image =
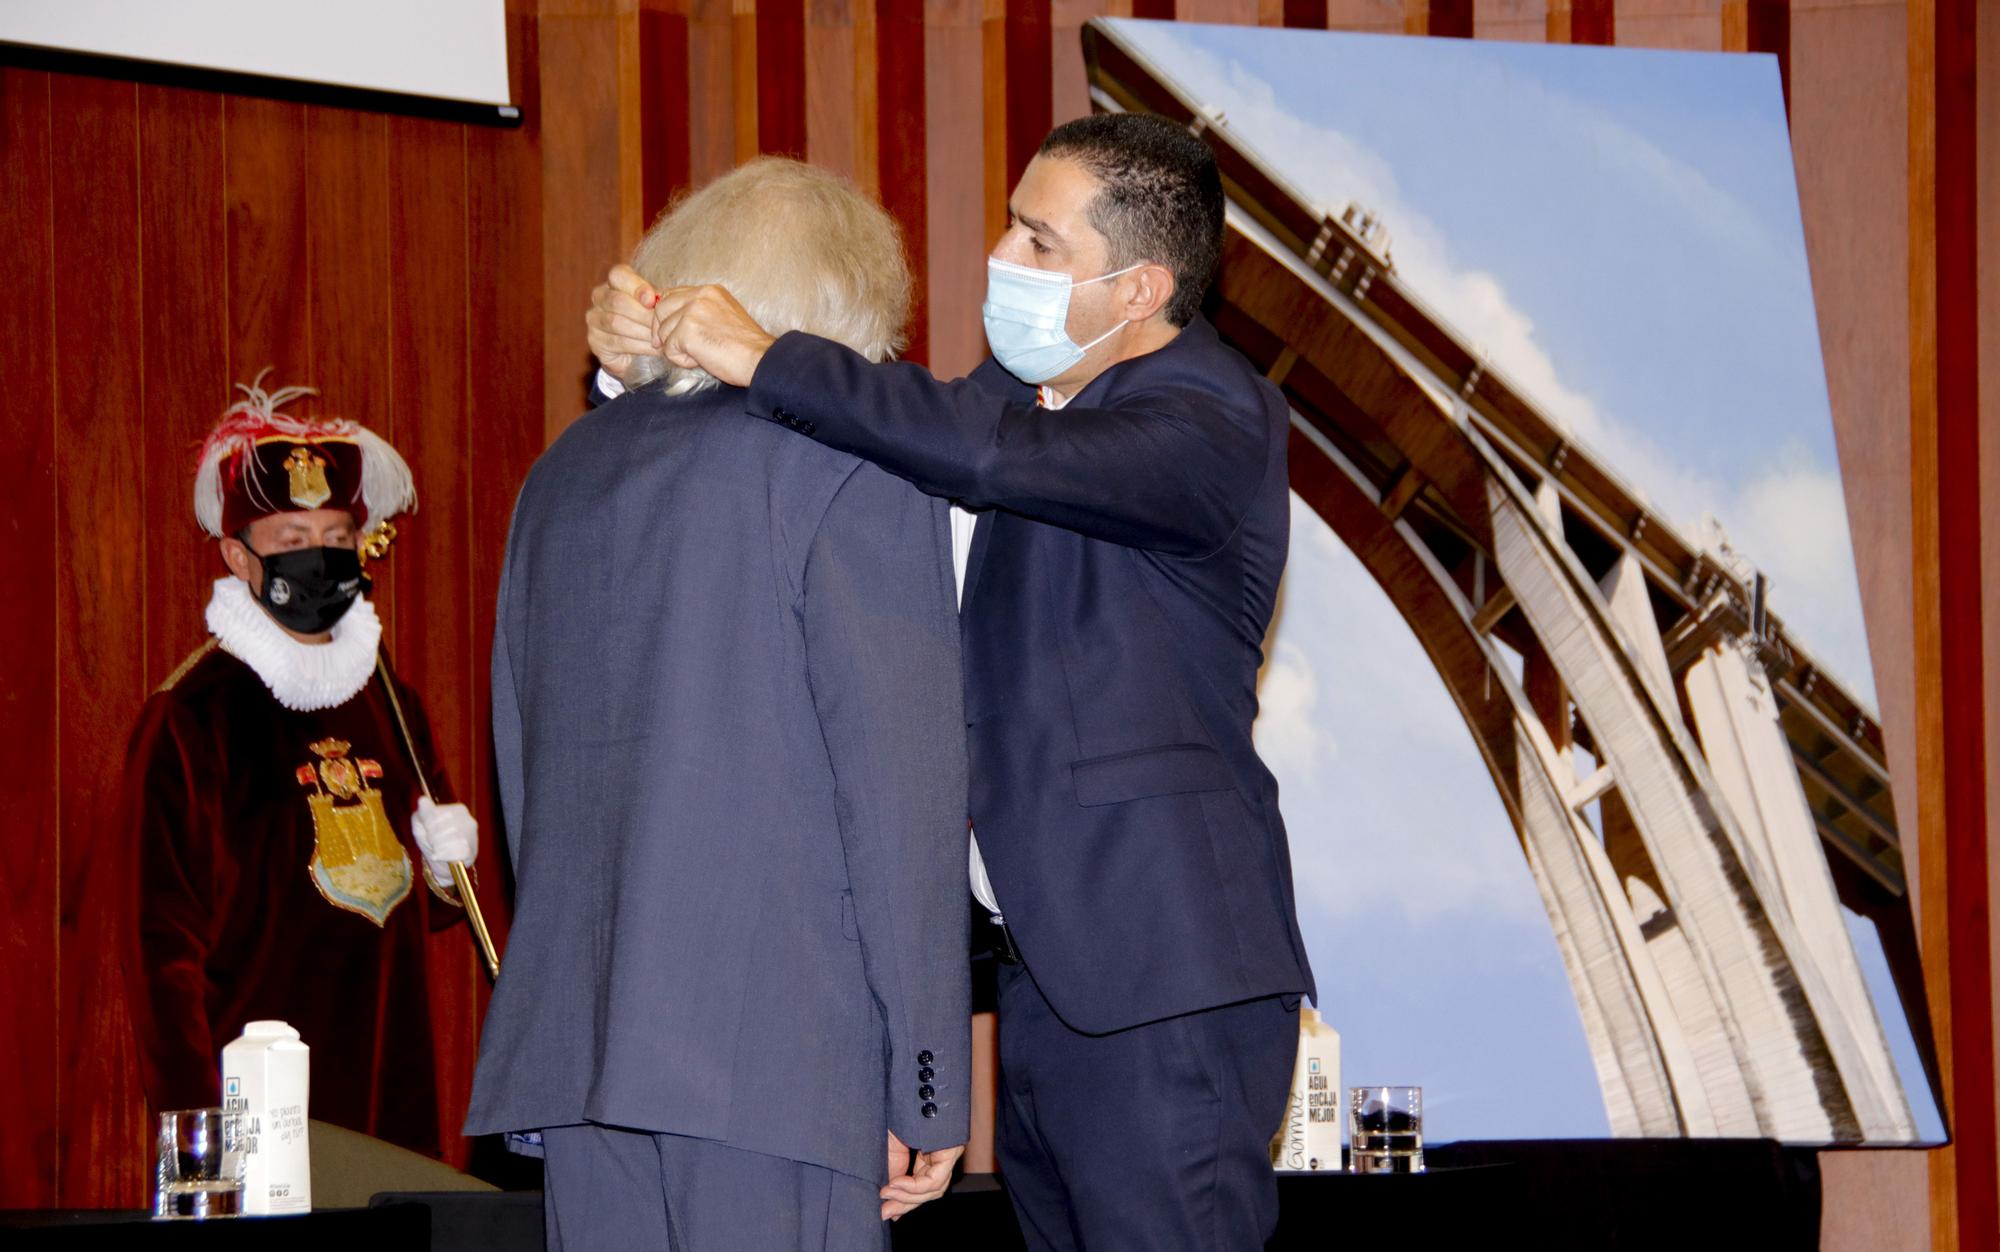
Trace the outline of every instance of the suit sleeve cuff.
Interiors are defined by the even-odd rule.
[[[958,1146],[968,1141],[970,1073],[951,1073],[941,1057],[922,1050],[915,1055],[899,1054],[893,1059],[889,1085],[888,1126],[906,1146],[919,1151],[931,1151]],[[969,1067],[969,1052],[961,1059]]]
[[[810,403],[810,388],[803,380],[823,378],[827,372],[816,360],[828,346],[825,340],[794,330],[781,336],[766,350],[753,375],[746,399],[750,415],[811,435],[817,427],[802,412]]]

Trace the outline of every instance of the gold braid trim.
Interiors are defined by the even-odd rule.
[[[155,690],[154,694],[164,693],[173,689],[194,667],[219,646],[219,640],[211,636],[187,656]]]

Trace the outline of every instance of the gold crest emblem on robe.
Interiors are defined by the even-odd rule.
[[[309,745],[319,761],[298,767],[296,780],[313,791],[307,798],[314,822],[315,850],[309,868],[315,885],[328,903],[372,919],[379,927],[410,891],[414,880],[410,860],[385,812],[381,794],[371,783],[383,775],[379,762],[349,757],[350,744],[329,738]]]
[[[325,473],[326,459],[302,445],[294,448],[284,463],[289,479],[289,496],[292,503],[303,509],[316,509],[331,499],[332,494]]]

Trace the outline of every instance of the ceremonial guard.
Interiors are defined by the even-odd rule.
[[[250,1020],[284,1019],[311,1048],[310,1115],[435,1156],[443,1145],[427,962],[428,935],[461,917],[451,864],[474,861],[478,826],[464,805],[450,802],[421,701],[390,674],[363,564],[386,549],[392,516],[414,507],[414,486],[406,464],[387,442],[353,421],[311,421],[276,411],[310,389],[239,387],[245,394],[206,439],[195,482],[194,511],[227,568],[205,609],[209,637],[146,702],[130,745],[120,815],[136,875],[137,951],[126,961],[146,1093],[155,1109],[217,1105],[220,1051]]]

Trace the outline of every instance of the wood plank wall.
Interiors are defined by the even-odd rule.
[[[1912,102],[1908,30],[1970,29],[1966,0],[1959,0],[1281,0],[508,0],[516,88],[529,124],[516,133],[14,70],[0,72],[0,243],[1,495],[8,503],[0,569],[14,593],[0,610],[0,748],[13,794],[0,817],[0,1010],[19,1063],[0,1070],[0,1099],[37,1133],[0,1139],[0,1205],[131,1200],[130,1181],[91,1165],[121,1128],[116,1090],[94,1101],[77,1046],[107,1034],[91,1008],[101,926],[82,894],[125,728],[142,695],[195,639],[210,563],[185,516],[187,449],[239,378],[267,363],[326,388],[328,407],[379,424],[416,462],[425,504],[383,579],[393,646],[429,698],[456,778],[484,787],[484,658],[502,534],[516,484],[535,453],[582,409],[589,370],[580,324],[590,287],[675,194],[763,151],[797,154],[851,175],[901,223],[920,291],[909,355],[949,376],[978,362],[984,254],[1003,219],[1003,195],[1047,126],[1089,110],[1076,31],[1095,15],[1773,54],[1787,99],[1850,516],[1871,518],[1854,539],[1904,830],[1918,831],[1916,612],[1938,594],[1913,582],[1912,395],[1937,382],[1912,324],[1911,243],[1940,228],[1912,218],[1911,113],[1942,108],[1935,91]],[[1828,1247],[1950,1246],[1951,1214],[1925,1222],[1923,1157],[1830,1156]],[[1993,215],[1996,129],[1947,131],[1955,164],[1931,173],[1962,196],[1971,149]],[[1931,306],[1990,362],[2000,315],[1979,322],[1963,291]],[[1985,615],[1987,705],[2000,681],[2000,614]],[[1990,1020],[1993,987],[1961,988],[1955,977],[1938,985]],[[1978,442],[1949,422],[1933,431],[1961,455]],[[1961,656],[1981,619],[1959,613],[1951,635]],[[2000,459],[1987,439],[1984,499],[1996,498]],[[1973,68],[1953,63],[1944,86],[1969,94]],[[1983,29],[1978,64],[1992,70],[2000,40]],[[1983,498],[1955,479],[1954,509]],[[1934,667],[1923,713],[1940,716]],[[1976,399],[1991,418],[1992,383]]]
[[[515,349],[538,338],[541,258],[536,128],[504,130],[61,73],[0,68],[0,279],[0,409],[8,596],[0,604],[0,744],[12,794],[0,811],[0,1025],[8,1040],[0,1100],[31,1133],[0,1136],[0,1207],[144,1203],[146,1144],[110,942],[119,920],[108,841],[127,734],[143,699],[205,635],[201,613],[220,562],[190,514],[197,441],[233,397],[230,385],[272,364],[276,382],[318,385],[317,411],[360,419],[396,444],[414,468],[422,505],[376,579],[391,654],[428,702],[446,769],[472,807],[489,820],[485,666],[501,544],[515,489],[542,444],[540,358]],[[462,929],[441,935],[434,954],[447,1117],[462,1117],[484,984]],[[497,822],[489,821],[482,891],[490,917],[505,929]],[[533,21],[514,21],[514,41],[532,55]]]

